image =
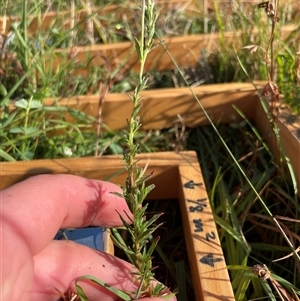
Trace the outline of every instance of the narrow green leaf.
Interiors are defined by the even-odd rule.
[[[82,301],[88,301],[88,297],[86,295],[84,291],[81,287],[82,286],[79,286],[76,282],[75,286],[77,291],[77,293],[79,296],[81,300]]]
[[[0,82],[0,95],[5,97],[7,95],[7,91],[5,86]]]
[[[266,280],[259,279],[263,288],[265,292],[269,296],[270,300],[275,301],[276,301],[276,297],[274,296],[273,291],[269,284]]]
[[[17,160],[15,158],[11,156],[3,150],[0,148],[0,157],[6,160],[6,161],[13,162]]]
[[[186,277],[185,266],[185,262],[182,260],[183,261],[175,262],[176,278],[176,282],[178,286],[178,299],[181,300],[188,300],[187,296],[186,287],[187,280]]]
[[[17,109],[16,111],[13,112],[8,115],[8,117],[3,120],[3,122],[2,127],[4,128],[10,125],[11,125],[11,124],[14,120],[16,116],[18,113]]]
[[[139,40],[135,37],[134,38],[135,48],[139,59],[140,61],[142,60],[141,47]]]
[[[241,277],[239,277],[239,281],[237,289],[235,295],[235,300],[239,301],[243,301],[245,297],[245,294],[248,288],[253,276],[253,273],[245,271],[246,272],[242,273]]]
[[[77,283],[82,280],[89,280],[105,288],[120,298],[125,301],[130,301],[132,300],[130,296],[121,290],[118,289],[91,275],[87,275],[77,278],[77,279],[75,283],[77,289],[78,284]]]

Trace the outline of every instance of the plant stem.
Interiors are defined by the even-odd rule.
[[[139,280],[139,285],[135,295],[136,299],[146,296],[164,296],[168,289],[159,283],[153,287],[150,285],[154,275],[152,271],[152,254],[158,242],[158,238],[153,239],[152,235],[158,226],[153,224],[161,214],[154,215],[148,222],[145,216],[147,205],[142,204],[148,194],[154,187],[153,185],[146,186],[145,182],[151,175],[145,175],[146,168],[142,168],[138,167],[135,157],[139,150],[139,146],[135,141],[135,136],[141,125],[138,114],[141,106],[141,98],[140,94],[147,86],[148,79],[144,74],[145,65],[148,54],[153,48],[155,29],[155,24],[157,17],[154,11],[155,6],[153,0],[142,0],[141,7],[141,32],[139,40],[135,38],[135,45],[140,63],[138,82],[131,98],[133,105],[132,112],[128,124],[127,148],[124,152],[124,157],[125,167],[127,171],[127,178],[123,194],[134,217],[131,226],[124,219],[120,213],[120,217],[125,227],[131,235],[132,245],[128,246],[124,241],[120,240],[120,235],[115,235],[114,243],[123,249],[131,262],[136,267],[137,272],[133,273],[133,281]]]
[[[275,12],[274,16],[271,18],[272,26],[271,30],[271,34],[266,51],[266,57],[265,57],[268,79],[270,82],[274,82],[274,47],[273,42],[274,44],[274,39],[276,24],[278,21],[278,10],[279,0],[275,1],[274,12]],[[269,73],[268,66],[268,54],[270,48],[270,61],[271,59],[270,66],[270,71]]]

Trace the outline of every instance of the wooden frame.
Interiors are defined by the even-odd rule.
[[[157,186],[149,195],[150,200],[178,199],[180,204],[185,236],[196,300],[220,300],[220,296],[233,301],[234,297],[226,265],[217,232],[196,153],[190,152],[175,153],[171,152],[162,152],[164,153],[142,154],[138,156],[140,166],[144,166],[149,163],[148,170],[155,171],[149,181]],[[1,189],[11,185],[33,175],[47,173],[69,173],[85,177],[97,179],[104,179],[114,175],[109,181],[119,184],[125,183],[126,176],[121,158],[114,156],[106,156],[98,158],[77,158],[29,161],[20,163],[3,163],[1,170]]]
[[[74,68],[71,74],[86,76],[89,72],[90,67],[101,67],[113,69],[117,68],[121,68],[124,72],[128,70],[138,72],[140,68],[140,64],[135,50],[135,46],[133,42],[121,42],[109,44],[96,44],[88,46],[78,47],[78,46],[65,49],[56,49],[51,55],[47,55],[43,58],[46,69],[54,72],[71,63]],[[152,70],[160,71],[174,69],[174,60],[181,67],[192,67],[197,65],[201,56],[201,50],[205,49],[207,53],[213,52],[220,47],[220,32],[214,33],[163,38],[162,39],[168,52],[161,46],[157,47],[149,53],[145,66],[145,72]],[[50,12],[42,16],[42,22],[39,26],[37,17],[32,16],[28,31],[34,33],[38,28],[49,29],[58,18],[65,28],[70,28],[70,21],[72,18],[70,11],[60,12],[59,17],[56,12]],[[162,10],[174,8],[179,8],[184,10],[186,14],[194,14],[199,12],[199,5],[193,0],[188,0],[184,1],[176,0],[171,1],[163,0],[158,3]],[[246,45],[241,45],[241,38],[244,33],[240,31],[234,32],[224,32],[223,40],[235,48],[239,48]],[[116,5],[105,7],[95,14],[95,16],[108,13],[112,11],[116,11],[122,14],[134,9],[137,4],[131,4],[130,8],[126,7],[125,12]],[[297,25],[289,25],[279,28],[279,36],[283,41],[299,28]],[[88,14],[86,10],[79,10],[74,18],[78,22],[82,22],[82,26],[87,26],[85,20]],[[17,17],[12,17],[11,21],[8,19],[0,18],[0,28],[9,28],[11,22],[16,21]],[[157,40],[154,44],[158,45],[162,42]],[[259,30],[254,29],[253,33]]]
[[[67,49],[57,49],[49,58],[45,57],[45,61],[50,63],[46,67],[54,71],[59,69],[60,67],[73,61],[77,64],[81,63],[86,67],[76,67],[72,74],[88,75],[88,66],[99,67],[107,67],[107,61],[111,69],[118,68],[135,72],[138,72],[140,67],[139,59],[135,50],[135,46],[133,42],[122,42],[118,43],[86,46]],[[201,58],[201,50],[204,49],[208,53],[216,51],[220,45],[220,33],[213,33],[209,34],[191,35],[166,38],[162,38],[165,48],[161,45],[157,47],[149,53],[148,58],[145,64],[145,71],[155,70],[157,71],[174,70],[174,60],[177,65],[183,68],[196,66]],[[224,32],[224,40],[232,46],[240,49],[241,43],[242,30],[235,32]],[[294,32],[298,27],[295,25],[290,25],[281,28],[280,38],[284,40]],[[158,45],[162,43],[156,39],[155,44]]]
[[[71,29],[71,23],[72,17],[78,23],[82,23],[83,28],[87,28],[87,19],[90,14],[88,9],[77,9],[73,17],[70,10],[62,11],[58,13],[53,11],[42,14],[40,18],[30,14],[28,17],[29,22],[28,31],[31,34],[36,34],[39,29],[45,31],[50,29],[54,23],[58,23],[66,30]],[[95,17],[107,16],[107,14],[114,13],[118,19],[122,20],[122,16],[126,14],[126,19],[131,18],[134,14],[133,12],[139,9],[138,5],[134,2],[129,1],[124,4],[120,3],[120,4],[109,5],[101,7],[95,7],[91,10]],[[192,0],[156,0],[157,9],[165,11],[175,9],[181,10],[188,15],[196,13],[199,13],[199,4]],[[0,18],[0,34],[7,34],[12,23],[20,22],[20,17],[16,16],[6,16]]]
[[[267,141],[273,152],[277,152],[276,140],[268,118],[263,108],[257,93],[252,84],[248,83],[231,83],[227,84],[211,85],[195,87],[193,91],[214,123],[230,123],[233,119],[238,120],[243,120],[235,108],[239,109],[257,128],[261,134]],[[180,122],[178,116],[180,115],[186,127],[195,127],[209,124],[208,120],[196,101],[189,88],[150,90],[142,92],[143,104],[140,113],[141,121],[143,130],[167,128],[173,127],[176,123]],[[276,119],[277,124],[284,149],[294,169],[298,187],[300,187],[300,172],[299,165],[300,143],[300,123],[298,118],[288,111],[284,111],[279,118]],[[132,108],[132,104],[129,98],[130,93],[120,93],[118,94],[108,94],[103,106],[103,111],[102,119],[104,123],[114,130],[119,130],[127,127],[126,118],[130,115]],[[75,107],[88,114],[97,117],[99,96],[95,95],[81,96],[75,98],[65,98],[60,100],[60,104],[63,106]],[[52,105],[54,101],[53,99],[46,99],[44,105]],[[257,88],[262,89],[265,83],[257,82]],[[293,120],[289,123],[287,120]],[[69,121],[73,121],[70,117]]]
[[[29,25],[27,30],[31,34],[36,34],[39,29],[45,31],[50,29],[56,21],[66,30],[71,29],[71,23],[72,17],[78,23],[80,22],[85,29],[87,25],[86,19],[90,13],[88,9],[81,9],[76,11],[74,17],[70,11],[70,10],[58,12],[52,11],[43,14],[39,17],[32,15],[28,15]],[[200,1],[190,0],[156,0],[157,10],[161,10],[164,12],[174,10],[183,11],[185,15],[189,16],[191,15],[198,14],[205,11],[214,11],[214,5],[203,0],[203,5]],[[140,8],[134,3],[129,1],[124,5],[120,4],[114,5],[109,5],[102,7],[97,7],[92,9],[92,13],[97,17],[104,16],[110,13],[115,13],[117,18],[122,19],[122,15],[126,15],[127,19],[133,16],[131,12]],[[16,16],[2,16],[0,19],[0,34],[7,34],[12,23],[20,22],[20,17]],[[294,9],[298,8],[295,0],[294,3],[290,3],[287,5],[292,5]],[[220,3],[227,1],[220,1]]]
[[[195,291],[197,300],[217,300],[222,296],[228,300],[234,300],[232,291],[211,211],[208,202],[204,184],[195,153],[191,152],[178,153],[164,153],[144,154],[139,156],[141,166],[146,165],[150,159],[148,169],[156,172],[151,180],[157,187],[149,194],[150,199],[178,198],[180,203],[193,278],[195,288],[202,288]],[[230,84],[201,86],[192,89],[209,115],[215,123],[229,123],[233,120],[243,120],[235,108],[239,109],[259,130],[274,152],[276,152],[276,141],[268,118],[252,84]],[[100,158],[91,158],[40,160],[25,162],[0,163],[1,189],[32,175],[44,173],[70,173],[93,178],[106,178],[112,174],[120,173],[110,180],[119,184],[125,181],[121,160],[117,157],[108,156]],[[159,129],[167,127],[172,127],[179,121],[178,116],[180,114],[185,126],[194,127],[209,123],[188,87],[179,89],[166,89],[143,92],[143,103],[140,113],[143,129]],[[276,120],[284,149],[294,169],[298,185],[300,188],[300,171],[298,167],[300,150],[300,127],[297,119],[292,123],[287,123],[284,117],[290,117],[285,111],[281,118]],[[126,127],[126,118],[131,114],[132,104],[127,94],[109,94],[105,100],[103,107],[103,121],[109,125],[112,129],[117,130]],[[60,99],[60,105],[75,107],[87,113],[94,115],[98,112],[98,96],[84,96],[73,99]],[[54,100],[49,98],[44,104],[52,105]],[[259,88],[263,87],[264,83],[258,83]]]
[[[238,120],[243,120],[234,107],[240,110],[257,128],[261,134],[267,141],[273,152],[276,152],[276,140],[268,118],[263,108],[257,93],[252,84],[248,83],[230,83],[228,84],[208,85],[196,87],[192,89],[195,94],[214,123],[230,123],[233,119]],[[196,101],[189,88],[179,88],[175,89],[171,89],[149,90],[142,92],[143,101],[140,113],[142,126],[142,130],[158,129],[174,127],[176,123],[180,122],[178,115],[180,115],[186,127],[195,127],[209,124],[208,120]],[[300,187],[300,172],[299,165],[300,143],[300,126],[299,119],[288,112],[283,112],[281,116],[276,120],[284,149],[294,169],[298,187]],[[113,130],[119,130],[127,127],[126,119],[130,116],[132,109],[132,104],[129,98],[130,93],[124,93],[108,94],[104,102],[102,110],[102,121]],[[99,95],[87,95],[70,98],[59,99],[59,104],[66,107],[75,108],[92,116],[97,117],[99,102]],[[52,99],[45,99],[44,105],[49,106],[53,105],[56,100]],[[257,82],[257,88],[261,89],[265,83]],[[72,122],[72,116],[66,115],[67,121]],[[291,123],[286,121],[289,119],[294,121]],[[12,105],[10,110],[15,110]],[[50,117],[55,117],[53,112]]]
[[[229,123],[235,118],[242,119],[233,107],[233,105],[237,106],[249,119],[253,118],[259,101],[252,83],[227,83],[225,84],[219,84],[205,85],[192,88],[174,88],[150,90],[142,91],[142,106],[139,114],[142,125],[141,130],[168,128],[172,127],[179,122],[178,114],[180,114],[186,126],[192,127],[210,124],[203,113],[192,93],[193,92],[201,102],[207,112],[215,123]],[[125,93],[111,93],[106,96],[103,103],[101,120],[112,130],[120,130],[128,127],[126,119],[130,116],[132,109],[132,103],[129,98],[132,92]],[[44,100],[44,106],[52,106],[58,103],[64,107],[75,108],[87,114],[97,118],[99,103],[99,95],[83,95],[75,97],[54,99],[50,98]],[[260,89],[264,86],[265,82],[257,82],[257,87]],[[66,115],[67,121],[73,122],[73,117]],[[14,110],[13,104],[10,109]]]

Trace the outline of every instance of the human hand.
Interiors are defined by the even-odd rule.
[[[117,212],[125,212],[124,217],[128,223],[128,217],[132,217],[125,200],[110,192],[121,192],[119,187],[108,182],[92,180],[70,175],[41,175],[27,179],[0,192],[1,209],[0,248],[1,271],[0,276],[1,289],[0,300],[19,301],[36,300],[51,301],[60,299],[58,291],[64,293],[70,290],[75,291],[74,283],[78,277],[86,275],[93,275],[108,284],[122,290],[129,292],[136,291],[138,284],[133,282],[131,273],[134,269],[132,265],[106,253],[99,252],[71,241],[54,241],[53,239],[59,228],[85,227],[89,225],[110,227],[123,225]],[[90,300],[97,300],[106,301],[119,300],[114,294],[102,287],[84,280],[80,284]],[[154,298],[144,298],[143,301],[157,301],[162,299]]]

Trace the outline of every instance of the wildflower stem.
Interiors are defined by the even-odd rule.
[[[135,140],[135,136],[141,125],[140,120],[139,113],[141,105],[141,98],[140,93],[147,87],[148,77],[144,75],[145,64],[148,55],[153,48],[155,29],[155,25],[157,17],[155,13],[155,6],[153,0],[142,0],[141,7],[141,30],[140,39],[135,39],[135,47],[140,63],[140,69],[137,84],[132,96],[130,97],[133,107],[128,123],[128,135],[126,138],[126,148],[123,155],[123,158],[127,172],[127,179],[123,191],[123,195],[134,217],[131,225],[126,223],[120,212],[120,217],[123,222],[124,226],[128,231],[131,237],[131,244],[120,242],[120,236],[115,234],[115,238],[118,238],[117,245],[122,247],[132,264],[136,267],[137,271],[133,273],[133,282],[138,281],[139,284],[134,297],[136,299],[146,296],[163,296],[167,291],[166,287],[160,284],[152,287],[151,282],[154,275],[152,271],[152,253],[159,239],[153,239],[152,235],[158,226],[153,225],[160,215],[158,214],[147,221],[145,214],[147,207],[143,202],[148,194],[154,187],[153,185],[146,186],[146,180],[152,175],[145,175],[145,168],[140,168],[136,162],[135,157],[139,151],[139,145]]]

